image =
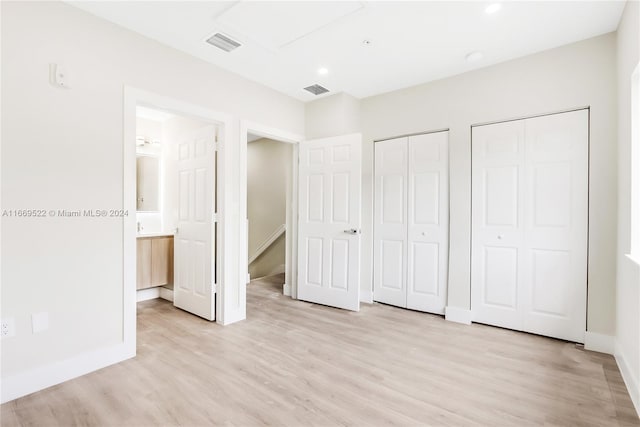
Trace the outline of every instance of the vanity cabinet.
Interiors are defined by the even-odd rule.
[[[159,286],[167,285],[173,283],[173,258],[174,238],[171,236],[157,236],[155,237],[139,237],[137,240],[137,289],[142,289]]]

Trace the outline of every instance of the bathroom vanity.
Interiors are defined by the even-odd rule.
[[[173,284],[173,260],[174,236],[167,234],[150,234],[148,235],[142,235],[137,237],[137,290]]]

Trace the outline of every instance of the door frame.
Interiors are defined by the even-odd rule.
[[[271,139],[276,141],[293,145],[292,156],[292,184],[287,188],[286,205],[286,245],[285,272],[286,282],[283,287],[283,294],[297,300],[297,262],[298,256],[297,247],[298,225],[298,160],[299,144],[305,140],[303,136],[247,120],[240,120],[239,166],[240,186],[240,217],[238,234],[240,238],[238,258],[238,276],[245,285],[240,288],[240,300],[244,302],[244,319],[246,315],[246,279],[248,275],[248,237],[247,202],[247,176],[248,172],[247,159],[248,133]]]
[[[193,118],[219,126],[217,181],[217,208],[218,212],[216,248],[216,323],[225,324],[226,306],[224,299],[225,284],[223,279],[227,261],[223,249],[225,240],[233,236],[233,230],[228,230],[227,213],[224,204],[226,189],[225,171],[226,147],[230,140],[231,116],[180,100],[128,86],[124,86],[123,107],[123,209],[130,214],[123,219],[123,342],[130,353],[135,356],[136,348],[136,311],[137,307],[136,288],[136,192],[135,188],[136,174],[136,107],[140,105],[171,112],[183,116]]]

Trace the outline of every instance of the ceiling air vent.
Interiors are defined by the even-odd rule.
[[[220,33],[216,33],[208,39],[207,38],[206,42],[223,50],[227,52],[230,52],[235,49],[242,45],[238,42]]]
[[[315,95],[318,95],[329,92],[329,90],[318,84],[315,84],[304,88],[304,90],[306,90],[311,93]]]

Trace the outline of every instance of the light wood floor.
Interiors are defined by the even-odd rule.
[[[204,426],[215,425],[238,426],[267,425],[309,426],[358,425],[448,425],[523,426],[530,425],[595,426],[640,425],[612,356],[581,350],[571,343],[480,325],[466,326],[444,321],[441,317],[394,308],[380,304],[364,305],[358,314],[293,300],[281,295],[281,282],[267,279],[248,285],[248,320],[224,327],[194,317],[159,299],[138,303],[138,357],[1,406],[1,426],[106,425],[118,426],[183,425]]]

